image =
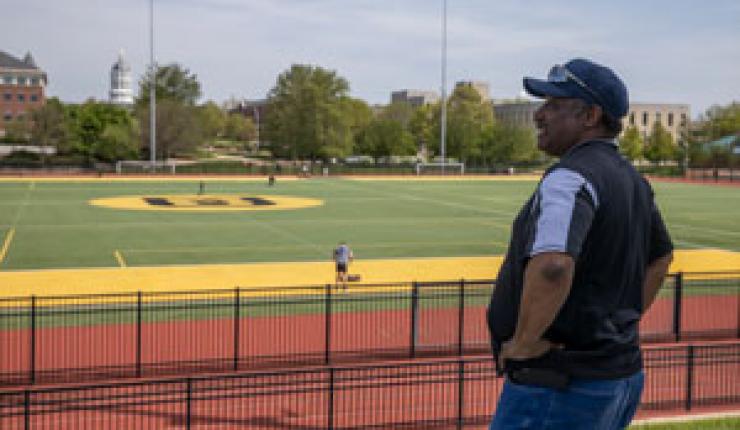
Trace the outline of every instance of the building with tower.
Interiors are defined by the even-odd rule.
[[[112,104],[124,106],[132,106],[134,103],[132,84],[132,74],[130,65],[125,60],[123,50],[120,50],[117,61],[112,65],[110,75],[110,88],[109,99]]]
[[[24,121],[28,119],[32,110],[45,104],[45,88],[47,84],[47,74],[37,66],[31,54],[27,53],[22,60],[0,50],[0,136],[5,135],[6,126],[14,121]]]

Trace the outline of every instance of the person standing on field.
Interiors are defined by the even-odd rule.
[[[629,105],[627,88],[611,69],[583,58],[552,67],[546,80],[524,78],[524,90],[545,102],[534,114],[539,149],[560,159],[544,173],[535,191],[514,220],[508,252],[500,270],[487,312],[492,348],[498,371],[507,377],[489,429],[590,429],[608,430],[626,428],[638,407],[644,382],[638,332],[639,320],[651,305],[671,263],[673,246],[649,184],[619,152],[616,140]]]
[[[347,291],[348,281],[348,269],[349,265],[353,259],[353,252],[345,242],[340,242],[333,252],[333,260],[335,261],[336,275],[336,283],[337,287],[341,286],[345,292]]]

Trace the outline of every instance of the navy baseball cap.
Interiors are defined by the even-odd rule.
[[[598,105],[610,116],[615,119],[620,119],[627,114],[629,107],[629,101],[627,89],[621,79],[609,68],[586,59],[577,58],[569,61],[563,65],[556,65],[552,67],[548,75],[547,80],[525,77],[523,81],[524,88],[530,95],[541,98],[551,97],[560,98],[576,98],[581,99],[589,103]]]

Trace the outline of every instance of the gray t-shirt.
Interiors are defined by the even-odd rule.
[[[337,263],[342,263],[346,264],[352,256],[352,252],[349,247],[345,244],[344,244],[337,247],[334,252],[334,258]]]

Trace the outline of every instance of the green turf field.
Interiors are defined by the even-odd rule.
[[[346,240],[353,248],[356,255],[364,259],[406,257],[463,256],[502,254],[508,240],[509,226],[517,210],[537,184],[532,181],[510,182],[486,181],[362,181],[335,179],[284,181],[278,180],[277,187],[267,187],[266,181],[250,182],[207,182],[205,194],[268,195],[286,195],[324,200],[322,206],[294,210],[227,212],[196,212],[137,211],[95,207],[88,204],[89,199],[119,196],[148,196],[198,193],[198,181],[76,182],[0,182],[0,237],[8,244],[0,270],[119,266],[116,250],[127,266],[286,261],[326,261],[337,241]],[[659,183],[653,186],[678,248],[712,247],[740,251],[740,224],[736,221],[740,208],[740,187]]]

